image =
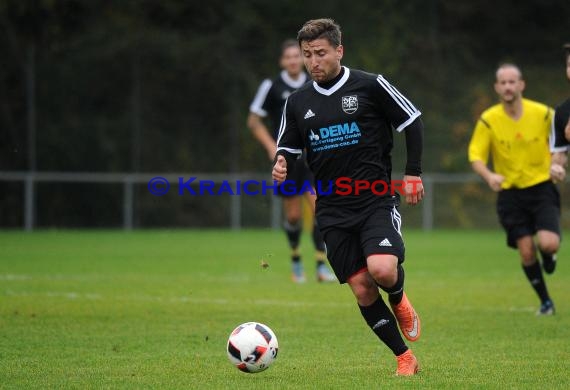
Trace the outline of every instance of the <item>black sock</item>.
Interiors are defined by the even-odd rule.
[[[539,297],[542,303],[550,299],[546,285],[543,278],[542,271],[537,260],[535,263],[531,265],[522,267],[525,274],[527,278]]]
[[[403,267],[398,263],[397,269],[398,277],[396,282],[393,287],[388,288],[379,285],[380,288],[389,294],[388,297],[389,301],[392,305],[396,305],[400,303],[402,299],[404,290],[403,288],[405,275]]]
[[[543,262],[552,262],[553,260],[554,254],[550,254],[542,251],[541,249],[540,251],[540,255]]]
[[[302,260],[301,259],[300,255],[292,255],[291,258],[293,263],[298,263]]]
[[[284,226],[284,227],[291,249],[296,250],[298,247],[300,242],[301,230],[301,224],[299,223],[293,224],[295,225],[288,223],[290,222],[285,221]]]
[[[544,270],[547,274],[551,274],[554,272],[556,265],[556,253],[548,253],[544,252],[541,250],[539,250],[542,261],[542,265]]]
[[[324,241],[323,236],[316,222],[316,220],[313,225],[313,230],[312,235],[314,246],[316,250],[321,252],[325,252],[325,245]]]
[[[370,306],[359,306],[362,315],[369,326],[372,330],[392,351],[397,356],[398,356],[405,352],[408,348],[404,342],[399,332],[395,317],[394,316],[381,297],[380,297]]]

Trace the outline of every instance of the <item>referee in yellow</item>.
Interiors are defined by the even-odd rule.
[[[497,211],[500,222],[506,232],[508,246],[518,250],[525,275],[541,300],[541,305],[536,315],[554,315],[555,308],[546,286],[541,267],[537,259],[537,246],[542,260],[542,267],[546,273],[553,273],[556,265],[556,256],[560,243],[560,196],[554,182],[564,180],[565,170],[561,165],[552,163],[549,139],[553,114],[553,110],[546,105],[526,99],[522,95],[525,85],[520,68],[516,64],[506,63],[498,66],[494,88],[501,102],[483,112],[476,124],[469,147],[468,154],[473,170],[483,178],[492,190],[498,193],[497,202]],[[492,159],[493,171],[488,166],[489,155]]]

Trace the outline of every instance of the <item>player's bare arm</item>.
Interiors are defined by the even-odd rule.
[[[248,128],[249,128],[254,136],[260,143],[265,149],[270,160],[273,160],[277,149],[276,142],[271,136],[261,117],[251,111],[248,116],[247,123]]]
[[[496,173],[490,170],[484,162],[479,160],[477,160],[472,162],[472,167],[475,172],[484,179],[492,190],[496,192],[499,192],[505,179],[502,175]]]
[[[551,157],[552,164],[557,164],[566,167],[567,165],[568,160],[567,156],[567,152],[555,152],[553,153],[552,154],[552,159]]]

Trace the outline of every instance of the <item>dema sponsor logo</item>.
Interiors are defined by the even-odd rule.
[[[319,131],[320,139],[326,139],[330,137],[335,137],[353,134],[356,133],[360,134],[360,130],[356,122],[352,122],[350,123],[346,123],[342,124],[334,125],[327,127],[320,128]]]
[[[356,122],[337,124],[320,128],[317,130],[310,129],[308,136],[310,142],[310,146],[313,151],[316,152],[350,146],[359,143],[359,140],[362,135],[360,130]]]

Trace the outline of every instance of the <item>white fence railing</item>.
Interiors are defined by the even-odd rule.
[[[256,173],[145,173],[90,173],[44,172],[0,171],[0,181],[17,182],[23,183],[22,199],[23,215],[23,228],[29,231],[33,230],[37,225],[35,216],[36,212],[37,195],[36,187],[37,183],[85,183],[122,184],[122,225],[124,229],[132,229],[135,211],[134,202],[134,186],[142,184],[148,185],[149,181],[156,177],[161,177],[172,183],[178,183],[179,178],[198,178],[202,181],[209,181],[219,184],[223,182],[234,183],[242,183],[249,180],[260,181],[271,181],[269,175]],[[472,173],[449,174],[434,173],[422,175],[425,189],[425,198],[417,213],[421,213],[421,227],[425,230],[435,229],[435,200],[436,186],[443,184],[453,185],[471,183],[477,183],[482,184],[480,179]],[[243,205],[242,196],[228,196],[229,208],[229,219],[226,226],[235,229],[242,228]],[[268,226],[275,228],[280,228],[282,215],[281,202],[278,197],[270,196],[270,208]],[[486,210],[486,212],[494,212],[494,210]]]
[[[24,216],[23,228],[28,231],[34,230],[36,223],[35,218],[36,212],[35,208],[37,193],[35,188],[37,183],[45,182],[54,183],[83,183],[122,184],[123,190],[122,211],[123,228],[129,230],[133,228],[134,212],[134,184],[148,184],[151,179],[161,177],[172,183],[178,183],[179,178],[198,178],[202,181],[210,181],[218,184],[224,182],[237,183],[249,180],[260,181],[271,179],[267,175],[256,173],[241,173],[237,174],[227,173],[194,173],[190,174],[186,173],[181,174],[175,173],[101,173],[83,172],[79,173],[61,172],[38,172],[0,171],[0,181],[19,182],[24,184],[23,198]],[[235,230],[241,228],[242,210],[241,196],[229,196],[229,202],[230,216],[228,226]],[[271,197],[271,208],[269,225],[273,228],[281,227],[281,202],[275,197]]]

